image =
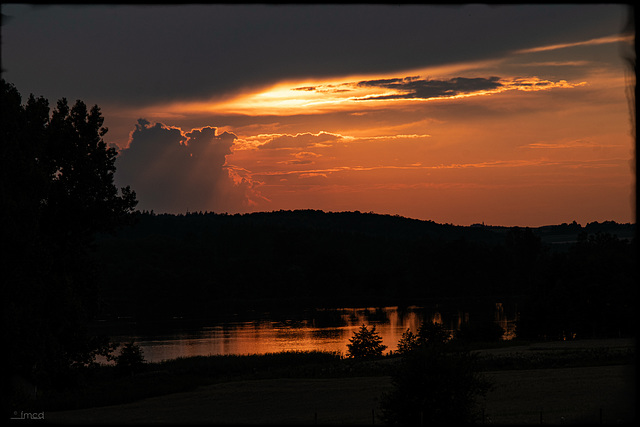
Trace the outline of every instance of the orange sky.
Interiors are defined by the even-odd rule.
[[[216,130],[233,133],[237,137],[225,164],[233,180],[251,184],[246,196],[250,202],[237,211],[292,209],[353,210],[399,215],[445,223],[538,226],[576,220],[580,223],[609,220],[634,222],[635,175],[632,166],[634,143],[628,97],[629,77],[620,54],[620,44],[630,42],[612,38],[562,46],[543,46],[494,60],[388,74],[348,76],[321,80],[282,81],[260,90],[208,102],[160,104],[138,112],[147,119],[180,127],[186,132],[199,121],[232,123]],[[430,97],[408,96],[404,85],[397,89],[355,83],[394,79],[400,82],[422,81],[448,81],[461,75],[468,79],[498,77],[501,87]]]
[[[238,212],[308,209],[394,214],[443,223],[537,226],[567,222],[635,222],[635,121],[633,91],[636,77],[625,58],[635,59],[635,30],[628,20],[633,10],[622,4],[440,5],[261,5],[257,4],[117,5],[53,5],[45,7],[3,3],[2,51],[3,77],[24,95],[45,96],[53,106],[60,97],[100,106],[109,129],[104,140],[119,149],[115,179],[117,186],[130,185],[137,194],[140,209],[174,213],[191,211]]]

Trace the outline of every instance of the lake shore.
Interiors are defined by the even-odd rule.
[[[312,424],[381,424],[376,416],[380,394],[392,388],[390,376],[359,376],[342,378],[278,378],[235,380],[202,386],[190,391],[143,399],[133,403],[68,411],[46,412],[46,422],[65,424]],[[597,423],[612,424],[629,423],[635,419],[635,364],[614,364],[599,366],[578,366],[557,368],[492,370],[484,372],[494,383],[494,387],[480,403],[484,411],[485,422],[497,424],[522,424]],[[635,341],[626,339],[539,343],[481,351],[492,355],[558,353],[580,349],[616,349],[635,348]]]

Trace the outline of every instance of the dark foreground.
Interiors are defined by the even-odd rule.
[[[49,423],[81,424],[147,424],[152,423],[189,424],[380,424],[377,414],[380,394],[392,388],[390,377],[377,375],[334,378],[270,378],[233,380],[199,387],[194,390],[149,398],[126,404],[69,411],[47,412],[44,417]],[[485,423],[502,424],[628,424],[635,420],[636,392],[635,364],[631,363],[619,364],[603,363],[597,366],[588,363],[555,368],[515,369],[513,364],[502,364],[503,368],[485,371],[485,375],[493,381],[494,387],[479,404],[483,410]],[[578,349],[604,351],[636,347],[633,340],[616,340],[544,344],[484,351],[486,357],[512,361],[524,359],[531,361],[554,354],[561,355]]]
[[[158,423],[181,424],[195,423],[202,424],[379,424],[376,414],[378,399],[381,393],[391,388],[390,377],[356,377],[328,379],[277,379],[237,381],[201,387],[194,391],[152,398],[129,404],[72,411],[46,413],[46,420],[53,423],[76,424],[139,424]],[[635,374],[633,365],[487,372],[495,384],[495,389],[487,395],[483,404],[486,422],[497,424],[550,424],[570,423],[609,424],[631,423],[635,418]]]

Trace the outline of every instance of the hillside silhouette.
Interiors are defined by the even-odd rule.
[[[510,298],[520,300],[523,307],[536,307],[537,313],[525,314],[532,323],[539,323],[538,312],[555,318],[564,316],[567,309],[588,324],[589,334],[604,333],[607,324],[618,333],[620,317],[628,304],[635,273],[634,244],[635,225],[610,222],[582,225],[575,223],[533,228],[488,226],[458,226],[373,213],[298,210],[242,214],[189,213],[184,215],[138,213],[136,223],[113,236],[100,236],[96,253],[103,263],[102,289],[105,300],[104,319],[126,318],[151,322],[175,318],[210,319],[222,314],[250,309],[265,310],[317,307],[400,305],[422,300],[447,299]],[[577,323],[567,318],[567,325]]]

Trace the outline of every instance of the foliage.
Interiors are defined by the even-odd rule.
[[[418,331],[417,340],[420,346],[427,346],[443,344],[447,342],[450,338],[450,333],[446,330],[442,324],[425,320],[422,324]]]
[[[450,337],[449,333],[441,324],[425,320],[420,327],[416,336],[409,328],[403,333],[398,343],[398,347],[397,352],[402,355],[408,354],[410,352],[420,348],[443,345],[449,341]]]
[[[495,322],[489,321],[480,321],[473,323],[463,323],[460,327],[454,334],[454,339],[459,342],[496,342],[501,340],[505,332],[503,328]]]
[[[380,357],[387,346],[382,344],[382,338],[375,329],[375,324],[370,330],[363,324],[361,328],[353,334],[353,336],[349,340],[347,356],[353,358],[371,358]]]
[[[336,352],[310,351],[287,351],[275,353],[243,355],[222,355],[187,357],[163,361],[154,365],[161,369],[171,372],[202,377],[224,379],[231,377],[258,376],[268,376],[273,375],[295,377],[300,376],[304,377],[309,376],[313,377],[340,373],[338,365],[342,360],[340,353]]]
[[[297,351],[255,355],[224,355],[185,357],[154,363],[149,361],[145,366],[145,374],[126,377],[119,374],[115,366],[100,365],[85,371],[84,388],[49,391],[39,396],[37,408],[27,404],[18,406],[27,412],[67,410],[127,403],[150,397],[191,390],[199,386],[232,380],[279,378],[332,378],[378,376],[387,376],[396,373],[393,363],[354,363],[353,359],[342,359],[339,353],[314,351],[308,352]],[[553,350],[547,352],[509,353],[503,356],[482,355],[477,361],[481,370],[525,369],[622,364],[635,364],[635,348],[621,349],[605,347],[571,351]]]
[[[139,345],[136,345],[133,341],[124,345],[117,357],[115,357],[116,366],[120,372],[133,375],[142,371],[145,365],[145,361],[142,350]]]
[[[620,239],[613,235],[596,231],[595,234],[580,233],[578,240],[566,252],[557,254],[547,264],[544,274],[536,285],[530,288],[521,307],[520,315],[516,326],[517,338],[534,340],[545,339],[571,339],[625,336],[635,334],[634,326],[635,320],[633,302],[638,281],[637,272],[637,249],[635,239],[630,242]]]
[[[5,343],[9,343],[8,364],[13,371],[37,383],[67,380],[69,368],[88,365],[96,354],[107,351],[108,339],[94,336],[86,326],[101,309],[97,265],[91,252],[96,234],[115,231],[118,226],[127,223],[136,204],[135,193],[128,188],[117,190],[113,183],[116,150],[108,147],[103,138],[107,131],[98,106],[88,109],[80,99],[71,108],[63,97],[51,113],[47,99],[31,95],[24,106],[17,88],[3,79],[2,84],[0,193],[2,198],[2,231],[4,288]]]
[[[408,328],[402,335],[398,343],[397,352],[398,354],[402,355],[406,354],[411,351],[415,350],[419,345],[418,337]]]
[[[278,353],[243,355],[222,355],[183,357],[156,362],[145,362],[142,366],[145,375],[131,375],[130,371],[120,369],[116,366],[103,364],[84,370],[83,386],[58,390],[45,390],[36,403],[31,401],[31,407],[21,406],[24,411],[58,411],[129,403],[145,398],[192,390],[199,386],[232,380],[279,378],[331,378],[347,376],[367,376],[370,372],[358,373],[352,372],[347,359],[342,359],[338,352],[306,351],[288,351]]]
[[[446,352],[443,346],[428,346],[405,354],[399,368],[393,377],[393,390],[383,395],[380,402],[381,418],[385,423],[393,425],[451,425],[471,423],[477,421],[479,415],[477,405],[478,399],[485,395],[491,386],[490,382],[480,375],[476,355],[466,352]]]

